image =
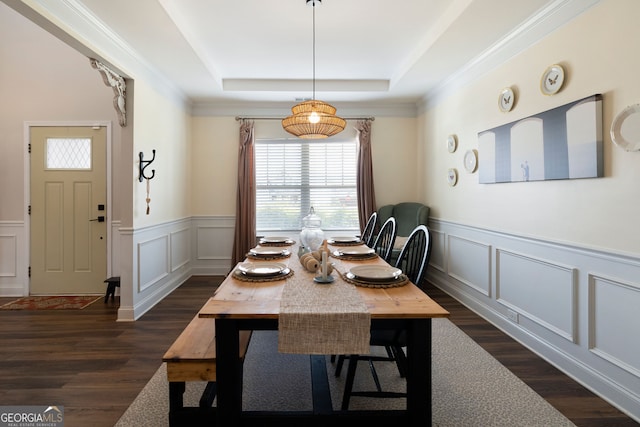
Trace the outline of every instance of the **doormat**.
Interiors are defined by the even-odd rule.
[[[82,309],[102,298],[102,296],[90,295],[86,295],[84,296],[33,296],[23,297],[9,303],[0,306],[0,309],[11,310],[47,310],[70,309]]]

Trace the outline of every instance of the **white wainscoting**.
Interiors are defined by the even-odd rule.
[[[27,263],[25,227],[23,221],[2,221],[0,224],[0,297],[18,297],[26,295],[28,291],[28,282],[27,271],[25,267]]]
[[[426,279],[456,298],[486,319],[572,377],[640,422],[640,288],[640,257],[542,240],[463,225],[431,218],[429,222],[432,238],[432,256]]]
[[[193,275],[226,275],[230,271],[235,217],[195,217],[173,221],[136,230],[132,232],[134,263],[132,270],[131,283],[127,283],[127,277],[121,275],[121,305],[118,312],[118,321],[131,321],[139,318],[161,300]],[[122,241],[128,241],[118,229],[113,232],[114,248],[118,248]]]
[[[226,275],[230,271],[233,247],[235,220],[235,216],[204,217],[201,216],[192,218],[192,252],[194,255],[192,258],[192,275]]]

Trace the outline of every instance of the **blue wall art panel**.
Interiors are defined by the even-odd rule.
[[[597,94],[511,123],[478,133],[479,161],[479,183],[495,183],[603,177],[602,95]]]

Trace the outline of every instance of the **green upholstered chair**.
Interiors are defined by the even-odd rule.
[[[396,218],[397,235],[394,247],[389,262],[393,265],[408,237],[415,228],[420,225],[427,225],[429,214],[429,207],[421,203],[413,202],[403,202],[396,204],[391,204],[383,206],[378,209],[378,224],[382,224],[390,217]]]

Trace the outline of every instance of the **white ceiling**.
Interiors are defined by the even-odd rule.
[[[332,103],[418,104],[465,75],[478,75],[496,66],[594,4],[597,0],[324,0],[315,9],[316,33],[316,98]],[[157,74],[172,82],[180,92],[195,103],[293,102],[313,95],[313,8],[303,0],[105,0],[1,0],[14,8],[24,9],[24,3],[35,4],[40,14],[46,14],[74,28],[75,33],[91,40],[107,40]]]

